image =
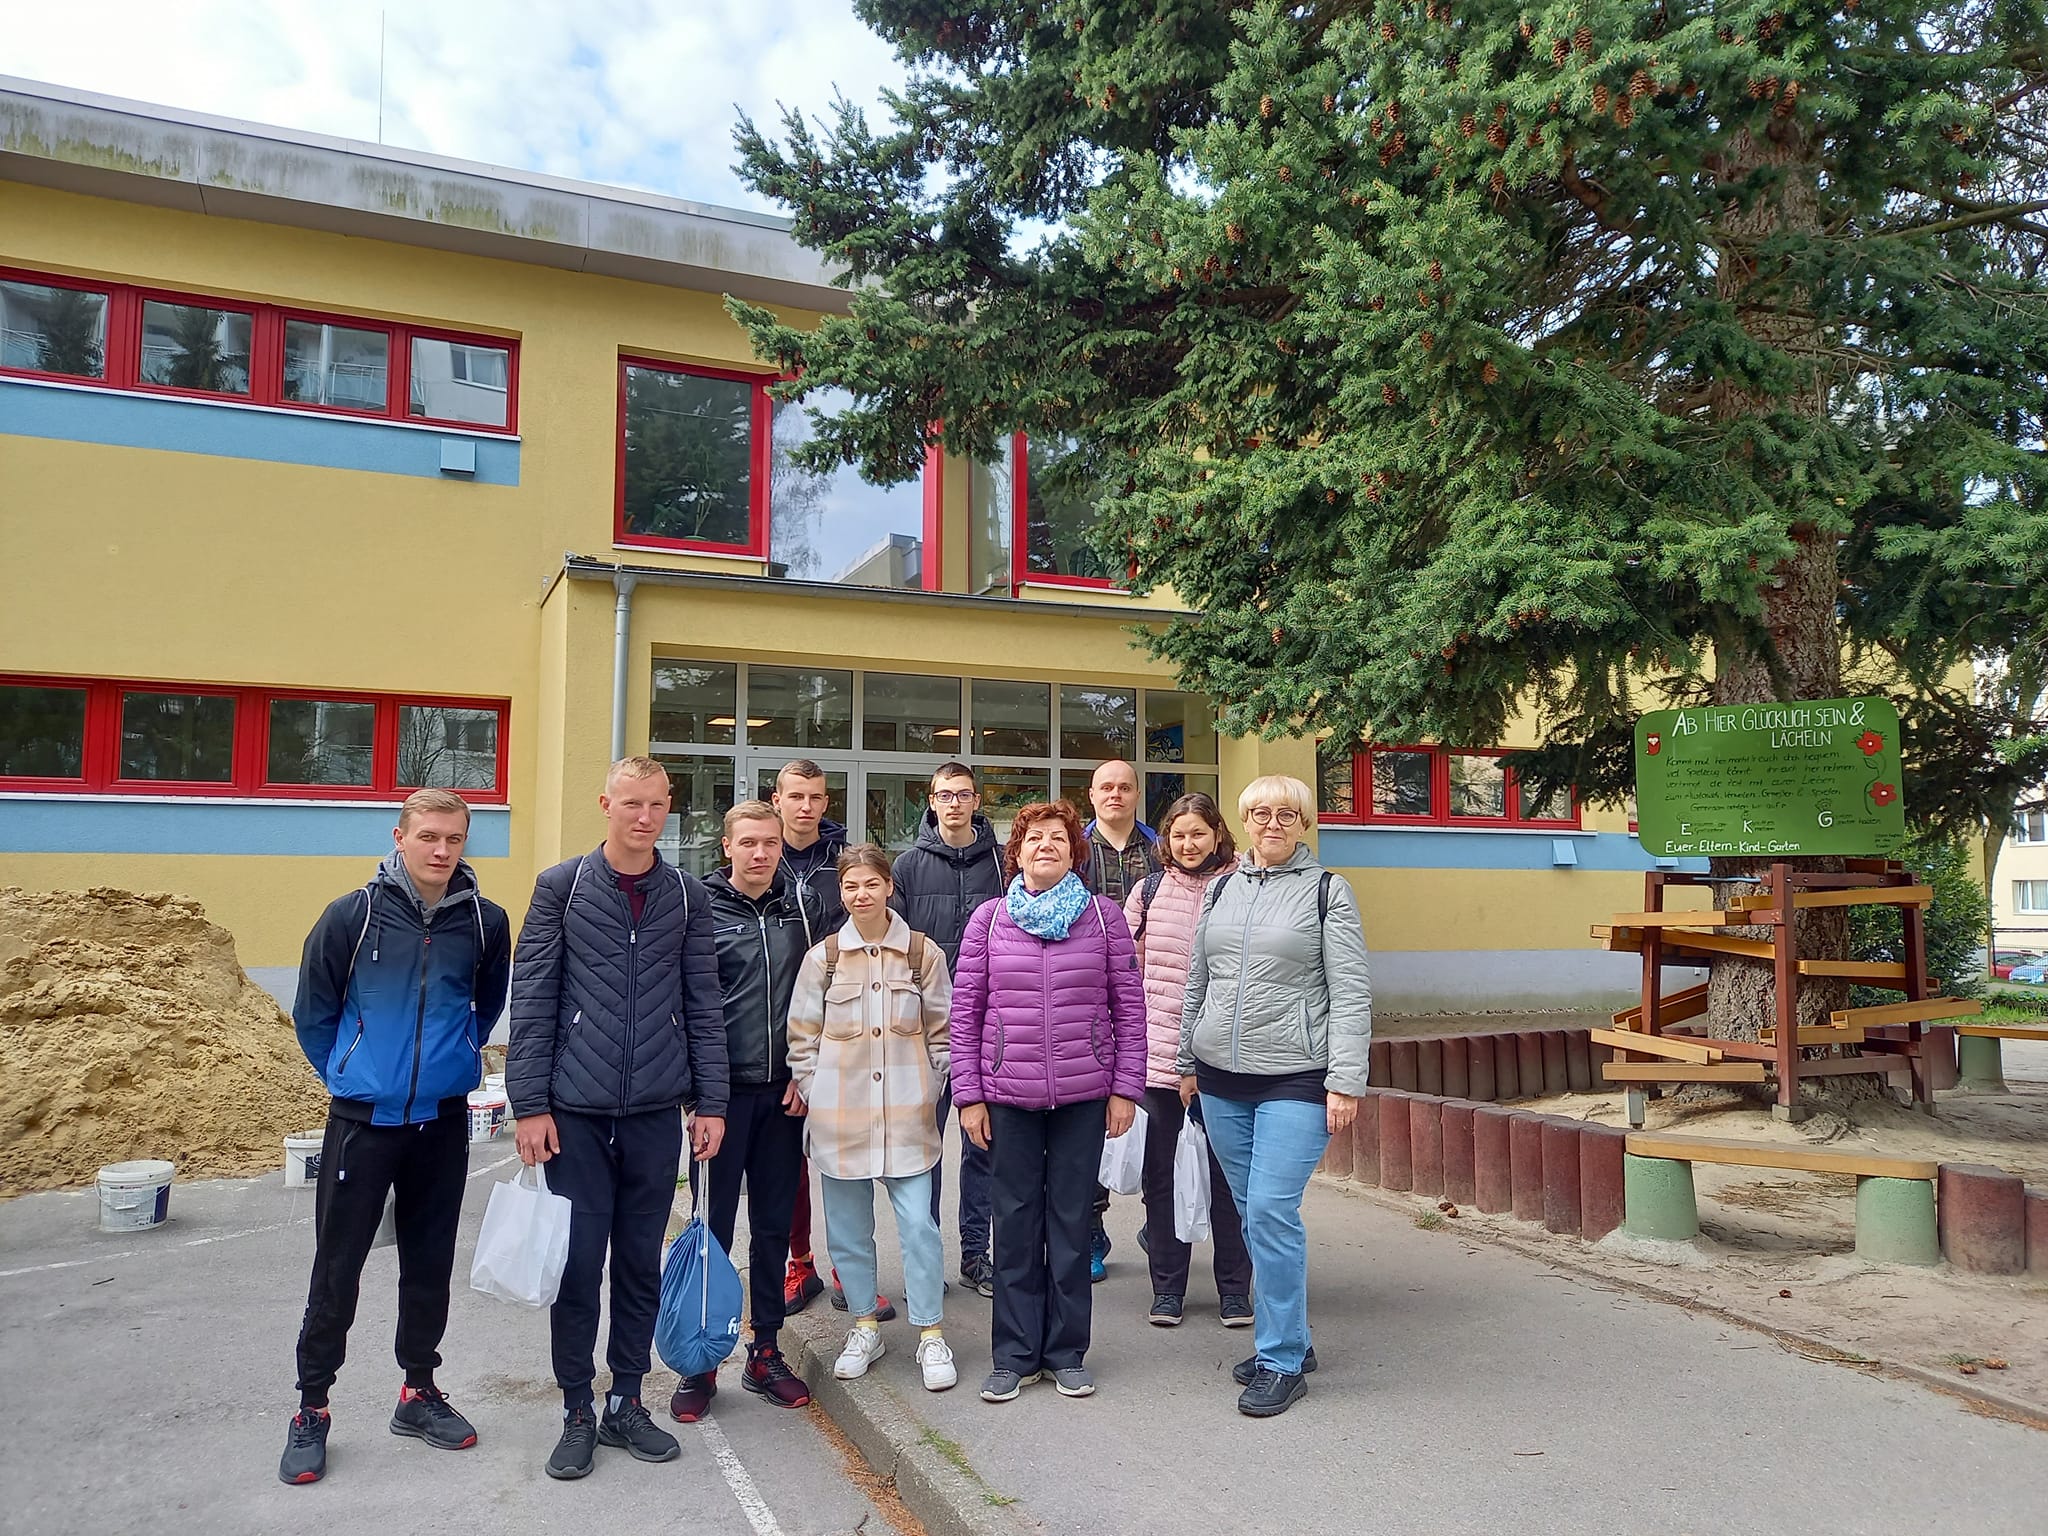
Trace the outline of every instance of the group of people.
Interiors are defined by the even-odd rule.
[[[570,1249],[549,1323],[563,1429],[544,1470],[556,1479],[586,1476],[601,1443],[659,1463],[680,1452],[641,1401],[659,1300],[662,1247],[688,1140],[690,1189],[729,1252],[743,1188],[749,1209],[749,1332],[741,1387],[780,1407],[803,1407],[811,1394],[777,1344],[783,1321],[827,1289],[812,1251],[811,1164],[818,1174],[832,1299],[852,1321],[833,1372],[857,1378],[885,1352],[875,1216],[877,1185],[893,1209],[917,1370],[931,1391],[955,1386],[959,1371],[945,1336],[940,1181],[947,1124],[960,1123],[960,1282],[991,1302],[991,1364],[979,1395],[1000,1404],[1048,1376],[1062,1396],[1090,1395],[1091,1288],[1108,1261],[1102,1148],[1145,1111],[1142,1182],[1154,1325],[1181,1323],[1193,1255],[1176,1233],[1173,1164],[1185,1116],[1207,1129],[1219,1321],[1254,1328],[1254,1353],[1236,1367],[1240,1411],[1259,1418],[1287,1411],[1313,1372],[1301,1199],[1330,1136],[1347,1130],[1367,1077],[1371,999],[1357,902],[1304,841],[1315,803],[1298,779],[1261,777],[1238,797],[1245,855],[1209,795],[1181,795],[1154,830],[1138,819],[1138,775],[1128,762],[1102,763],[1091,784],[1092,821],[1061,800],[1023,806],[1000,844],[965,763],[937,768],[916,845],[893,860],[827,818],[826,774],[808,759],[786,765],[770,799],[739,802],[723,819],[724,866],[700,882],[657,851],[671,807],[667,770],[643,756],[613,764],[602,795],[604,844],[541,873],[517,942],[462,858],[469,816],[458,796],[426,789],[409,798],[378,876],[330,905],[307,941],[293,1021],[334,1099],[318,1174],[314,1271],[298,1346],[299,1396],[279,1474],[293,1484],[324,1476],[328,1407],[373,1235],[392,1195],[400,1271],[396,1354],[405,1378],[390,1429],[447,1449],[474,1445],[475,1431],[435,1384],[466,1168],[466,1093],[478,1082],[480,1042],[511,994],[507,1084],[519,1156],[571,1202]],[[685,1424],[705,1416],[719,1386],[708,1373],[682,1378],[668,1407]],[[595,1395],[600,1282],[610,1267],[609,1386]]]

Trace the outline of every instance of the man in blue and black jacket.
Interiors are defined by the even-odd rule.
[[[661,1252],[682,1158],[685,1105],[696,1159],[712,1158],[722,1143],[729,1092],[726,1040],[710,901],[700,881],[662,859],[656,846],[672,804],[667,770],[647,757],[628,757],[611,766],[600,802],[608,832],[601,847],[540,874],[515,953],[507,1087],[521,1159],[547,1165],[550,1188],[571,1201],[570,1247],[551,1321],[554,1372],[564,1400],[564,1430],[544,1469],[554,1479],[579,1479],[592,1469],[596,1443],[627,1449],[636,1459],[663,1463],[679,1456],[678,1442],[654,1423],[640,1401],[659,1306]],[[610,1251],[609,1393],[600,1416],[593,1395],[600,1284]]]
[[[314,1265],[297,1351],[300,1409],[291,1422],[279,1475],[286,1483],[314,1483],[324,1474],[329,1392],[338,1372],[357,1305],[362,1268],[393,1191],[399,1268],[396,1356],[406,1379],[389,1427],[443,1449],[474,1446],[476,1433],[435,1386],[467,1169],[467,1095],[480,1081],[480,1048],[506,1000],[510,928],[504,909],[482,897],[463,855],[470,813],[458,795],[433,789],[415,792],[401,807],[393,850],[369,884],[330,903],[305,943],[293,1018],[300,1045],[333,1096],[316,1176]]]

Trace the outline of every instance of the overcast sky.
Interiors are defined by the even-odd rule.
[[[853,16],[849,0],[283,0],[80,0],[62,5],[0,0],[0,73],[152,102],[363,140],[378,138],[380,13],[384,19],[383,141],[499,165],[631,186],[707,202],[772,211],[733,176],[732,126],[740,109],[768,128],[778,120],[778,101],[822,115],[836,88],[880,118],[880,90],[903,79],[891,49]]]

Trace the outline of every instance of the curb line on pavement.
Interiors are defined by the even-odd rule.
[[[829,1319],[800,1314],[787,1318],[784,1326],[803,1339],[799,1367],[820,1409],[846,1434],[874,1472],[893,1481],[898,1496],[931,1536],[1043,1536],[1043,1529],[1014,1499],[995,1490],[968,1464],[957,1446],[936,1431],[888,1386],[870,1376],[843,1382],[832,1374],[842,1331]],[[964,1383],[952,1391],[973,1390]]]
[[[1820,1362],[1840,1365],[1870,1373],[1911,1379],[1982,1413],[2048,1432],[2048,1414],[2040,1405],[1974,1385],[1967,1385],[1930,1368],[1906,1362],[1852,1357],[1831,1343],[1722,1305],[1562,1256],[1543,1246],[1488,1225],[1458,1226],[1459,1233],[1537,1260],[1580,1277],[1621,1286],[1646,1298],[1721,1320],[1763,1335]],[[1390,1210],[1412,1213],[1420,1206],[1433,1209],[1433,1203],[1318,1174],[1313,1180],[1336,1192],[1368,1200]]]

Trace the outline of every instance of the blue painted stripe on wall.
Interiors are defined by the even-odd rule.
[[[1537,835],[1449,831],[1441,832],[1325,826],[1319,836],[1321,862],[1328,867],[1494,870],[1545,870],[1553,868],[1551,838]],[[1635,837],[1626,833],[1602,832],[1569,837],[1579,869],[1603,872],[1642,872],[1657,867]],[[1679,869],[1703,873],[1708,866],[1703,859],[1680,860]]]
[[[246,410],[177,397],[128,394],[84,388],[59,388],[0,378],[0,433],[123,447],[151,449],[428,478],[460,479],[510,487],[520,483],[521,444],[516,440],[450,432],[449,437],[476,445],[476,474],[444,477],[440,468],[442,433],[388,423],[275,410]]]
[[[307,856],[358,856],[388,852],[396,813],[392,807],[276,804],[226,804],[201,800],[177,803],[50,798],[0,801],[0,853]],[[480,808],[473,814],[468,856],[480,858],[509,857],[509,812],[498,808]]]

